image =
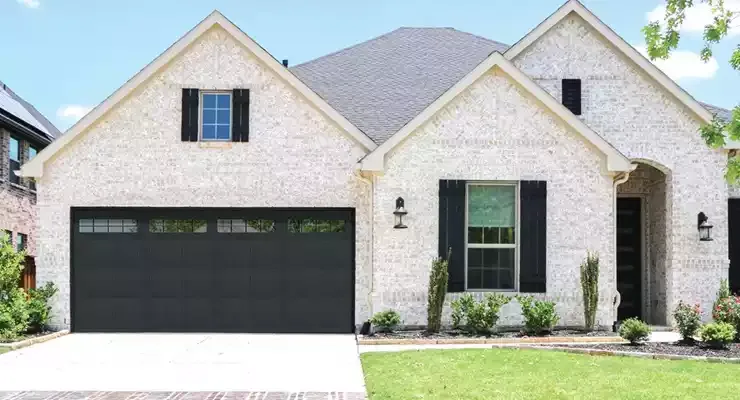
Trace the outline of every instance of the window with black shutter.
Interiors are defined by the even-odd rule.
[[[10,136],[9,151],[9,182],[16,184],[20,184],[20,177],[14,172],[20,169],[20,140]]]
[[[450,250],[448,292],[475,291],[501,291],[546,292],[546,209],[547,185],[545,181],[497,182],[483,182],[456,180],[440,180],[439,205],[439,256],[444,258]]]
[[[469,182],[467,186],[466,245],[466,290],[493,290],[512,291],[516,289],[517,241],[517,183],[487,183]]]
[[[574,115],[581,115],[582,111],[582,87],[580,79],[562,79],[562,104],[571,111]]]

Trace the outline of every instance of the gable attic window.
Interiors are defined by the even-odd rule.
[[[201,122],[200,137],[202,141],[231,141],[231,126],[232,122],[231,107],[232,101],[230,92],[201,92]]]
[[[562,79],[562,104],[567,108],[575,115],[582,115],[582,85],[580,79]]]
[[[20,177],[13,172],[20,169],[20,141],[14,137],[10,137],[9,150],[9,180],[11,183],[18,184],[20,183]]]

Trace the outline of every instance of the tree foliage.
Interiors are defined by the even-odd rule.
[[[646,40],[648,56],[653,60],[658,59],[667,59],[672,51],[677,49],[681,37],[680,29],[686,17],[687,10],[705,3],[710,7],[713,18],[711,23],[705,26],[703,35],[704,45],[700,52],[701,60],[708,61],[713,57],[713,46],[728,37],[729,30],[733,22],[740,17],[738,10],[732,10],[727,7],[724,0],[666,0],[666,13],[663,21],[652,21],[642,29]],[[732,111],[730,121],[725,121],[715,116],[712,122],[701,127],[700,132],[701,136],[709,147],[718,148],[724,145],[727,140],[740,141],[740,105]],[[725,177],[730,184],[740,184],[740,154],[732,151],[728,160]],[[740,70],[740,43],[735,48],[730,60],[730,64],[735,70]]]

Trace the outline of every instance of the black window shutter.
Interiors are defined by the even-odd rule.
[[[571,111],[574,115],[581,115],[582,111],[582,96],[581,79],[562,79],[562,104]]]
[[[450,251],[449,268],[448,292],[463,292],[465,288],[465,210],[466,180],[440,180],[439,187],[439,256],[446,259]]]
[[[184,88],[186,89],[182,89],[182,117],[181,140],[194,142],[198,141],[198,125],[199,103],[199,93],[198,89]]]
[[[546,293],[546,241],[547,181],[520,181],[520,188],[520,292],[531,293]]]
[[[249,89],[234,89],[232,96],[233,121],[232,126],[232,141],[237,142],[248,142],[249,134],[249,104],[250,96]]]

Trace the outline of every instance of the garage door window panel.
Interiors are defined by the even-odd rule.
[[[149,225],[151,233],[207,233],[207,220],[183,219],[151,219]]]
[[[83,219],[79,220],[79,233],[137,233],[138,231],[137,220],[131,219],[117,219],[96,218],[92,219]]]
[[[290,233],[340,233],[345,231],[345,221],[341,220],[330,220],[306,218],[290,218],[288,221],[288,229]]]
[[[275,231],[275,221],[266,219],[218,219],[217,224],[217,229],[219,233],[269,233]]]

